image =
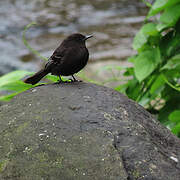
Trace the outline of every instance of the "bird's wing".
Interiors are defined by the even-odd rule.
[[[46,70],[48,68],[50,68],[55,65],[59,65],[63,63],[63,57],[65,56],[66,50],[66,49],[61,47],[60,49],[60,47],[56,49],[52,55],[48,60],[47,64],[45,66]]]
[[[60,46],[60,47],[56,49],[50,58],[54,63],[61,64],[61,62],[66,53],[67,49],[67,48]]]

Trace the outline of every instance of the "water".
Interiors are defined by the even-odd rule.
[[[91,1],[75,0],[25,0],[0,0],[0,46],[1,52],[0,65],[0,75],[16,69],[24,69],[32,71],[38,70],[45,63],[41,59],[32,54],[24,45],[22,41],[22,33],[24,29],[24,26],[34,21],[36,21],[38,25],[29,29],[26,35],[28,42],[32,47],[40,52],[43,56],[48,57],[52,54],[53,51],[66,36],[77,31],[84,34],[93,34],[94,38],[88,40],[87,45],[90,52],[90,60],[88,65],[84,72],[86,76],[97,79],[101,81],[109,75],[101,74],[96,78],[97,67],[101,67],[107,64],[121,65],[123,60],[135,53],[132,49],[131,44],[134,36],[142,24],[147,10],[142,2],[138,0],[134,0],[133,2],[126,0],[95,0]],[[125,64],[125,66],[130,64]]]

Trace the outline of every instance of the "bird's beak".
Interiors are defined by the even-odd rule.
[[[85,36],[84,40],[86,40],[94,36],[92,35],[88,35],[86,36]]]

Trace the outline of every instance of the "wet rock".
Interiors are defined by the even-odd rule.
[[[81,82],[75,83],[53,84],[36,87],[15,97],[10,103],[0,107],[0,180],[11,179],[34,179],[38,180],[47,179],[55,180],[60,179],[67,180],[71,179],[98,180],[120,179],[121,180],[139,180],[146,179],[163,180],[167,179],[180,180],[180,162],[180,143],[179,139],[170,133],[170,131],[161,125],[145,110],[140,106],[123,95],[109,88]]]

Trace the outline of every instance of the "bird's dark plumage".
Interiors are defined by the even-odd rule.
[[[85,41],[92,36],[85,36],[81,34],[76,33],[71,35],[66,38],[54,52],[50,58],[45,66],[45,68],[36,73],[32,76],[28,78],[23,82],[31,84],[33,85],[40,81],[41,79],[49,73],[53,75],[62,76],[60,75],[67,76],[72,75],[72,76],[74,80],[73,74],[77,73],[78,72],[83,68],[84,68],[87,63],[89,57],[89,53],[87,47],[86,49]]]

